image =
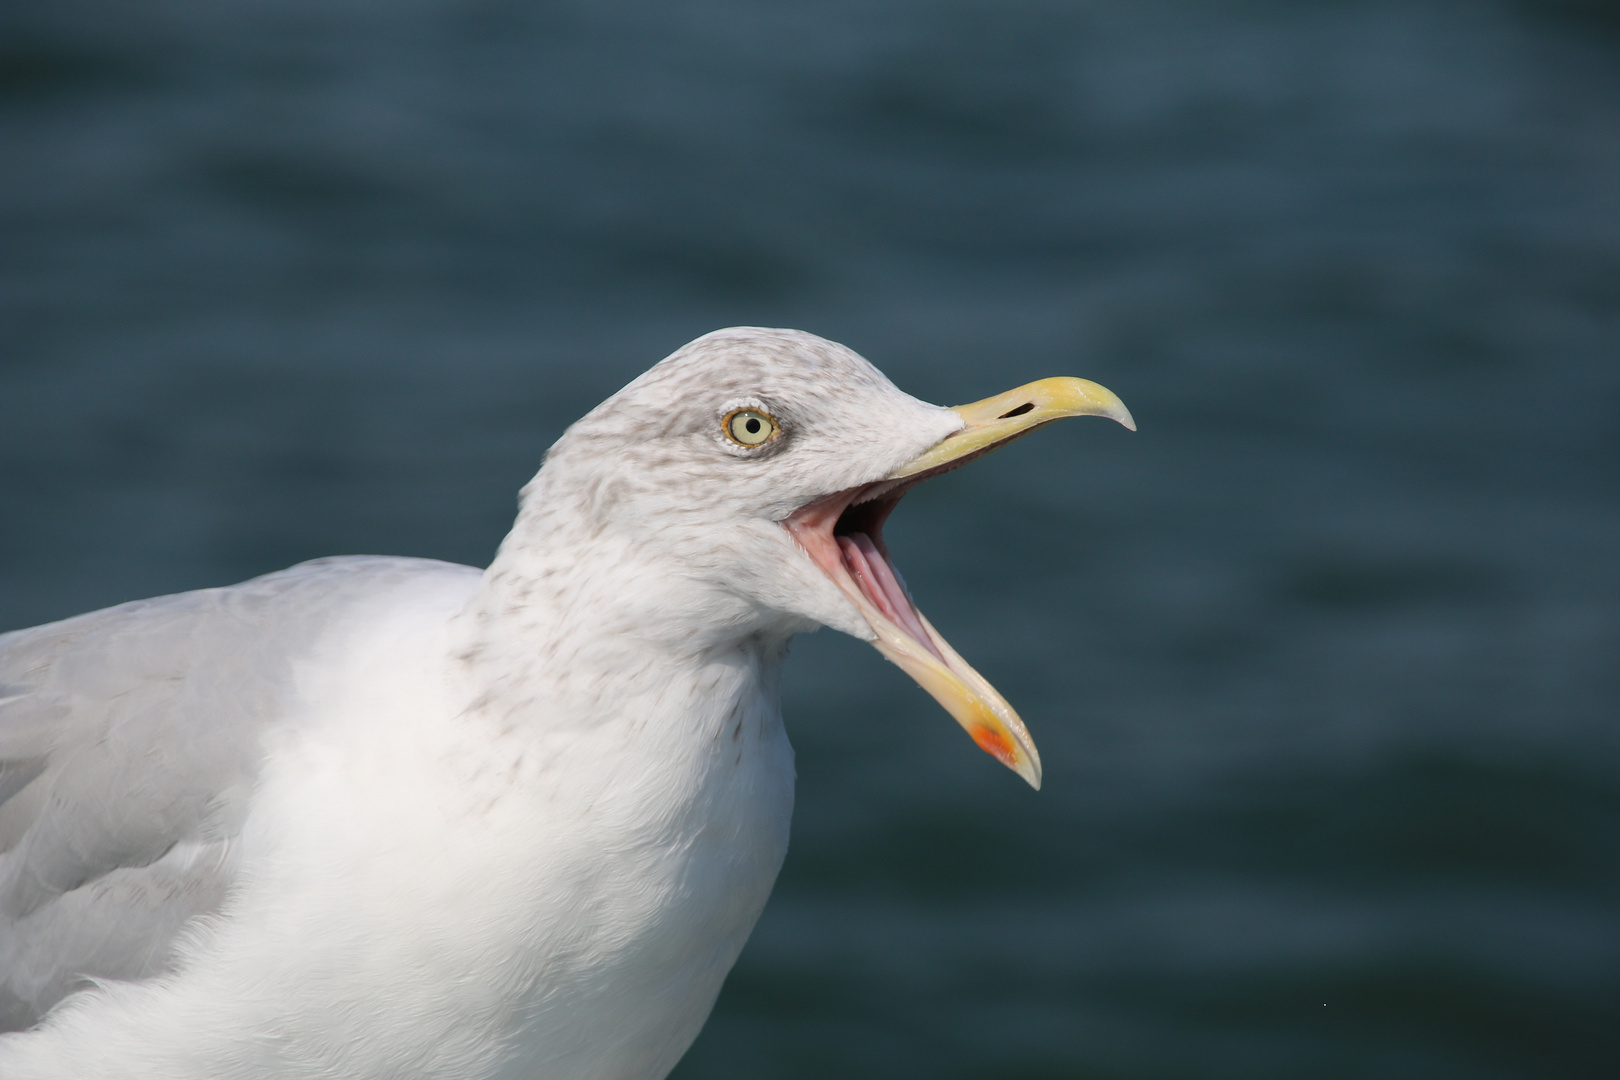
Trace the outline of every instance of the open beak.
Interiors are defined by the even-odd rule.
[[[932,476],[954,469],[1051,421],[1071,416],[1106,416],[1135,431],[1135,423],[1119,398],[1099,385],[1079,378],[1047,378],[953,410],[963,418],[964,427],[878,482],[823,498],[800,509],[785,521],[787,528],[819,567],[853,601],[876,635],[874,646],[936,698],[981,747],[1039,789],[1042,769],[1034,743],[1017,713],[991,685],[952,649],[919,611],[890,559],[880,531],[882,524],[906,490]]]

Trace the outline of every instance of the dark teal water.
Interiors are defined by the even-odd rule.
[[[0,310],[0,627],[23,626],[139,596],[229,582],[318,555],[375,551],[483,562],[508,525],[515,492],[562,426],[689,337],[734,323],[798,326],[848,343],[921,397],[957,403],[1055,372],[1094,377],[1127,400],[1141,432],[1093,421],[1061,426],[908,496],[889,537],[924,611],[1024,713],[1047,763],[1039,795],[980,754],[926,697],[864,645],[823,632],[799,646],[786,697],[802,778],[794,844],[775,898],[679,1078],[1577,1078],[1620,1076],[1620,8],[1601,2],[1487,3],[634,3],[60,0],[0,14]]]

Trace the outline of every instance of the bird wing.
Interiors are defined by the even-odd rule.
[[[87,979],[140,979],[162,973],[173,964],[177,939],[190,920],[219,910],[236,873],[236,845],[262,758],[265,734],[283,720],[292,664],[348,605],[430,574],[477,574],[473,569],[428,560],[350,557],[310,562],[241,584],[138,601],[43,626],[0,635],[0,1031],[26,1028]]]

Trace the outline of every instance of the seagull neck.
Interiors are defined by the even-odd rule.
[[[452,627],[452,655],[464,665],[475,693],[554,703],[583,718],[615,715],[615,704],[684,695],[707,679],[717,665],[753,672],[743,682],[767,689],[773,685],[793,629],[761,623],[735,595],[703,587],[702,581],[677,575],[623,547],[596,537],[591,543],[564,546],[506,543]]]

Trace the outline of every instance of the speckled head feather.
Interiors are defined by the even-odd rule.
[[[625,575],[633,564],[661,581],[657,596],[627,597],[647,634],[659,623],[677,636],[708,633],[719,624],[746,635],[773,621],[786,633],[826,624],[867,640],[873,634],[851,602],[810,564],[779,523],[819,497],[877,481],[963,426],[956,412],[909,397],[866,360],[846,347],[798,330],[740,327],[708,333],[676,351],[573,424],[549,451],[543,469],[525,489],[519,521],[496,562],[501,570],[552,563],[551,552],[562,553],[575,574],[607,552]],[[726,437],[722,422],[738,408],[756,408],[777,419],[780,434],[758,448],[742,447]],[[749,600],[757,609],[755,620],[731,612],[717,623],[716,594]],[[681,587],[702,580],[711,595]],[[679,604],[692,604],[688,619]]]
[[[878,479],[962,426],[955,413],[905,394],[868,361],[846,347],[798,330],[740,327],[705,334],[664,359],[571,426],[547,455],[546,466],[532,487],[556,498],[571,486],[601,484],[623,493],[592,509],[593,523],[610,520],[618,509],[711,515],[718,509],[746,517],[780,520],[812,498]],[[741,447],[725,438],[721,421],[732,409],[758,407],[781,422],[781,435],[755,450]],[[634,491],[650,497],[637,502]]]

